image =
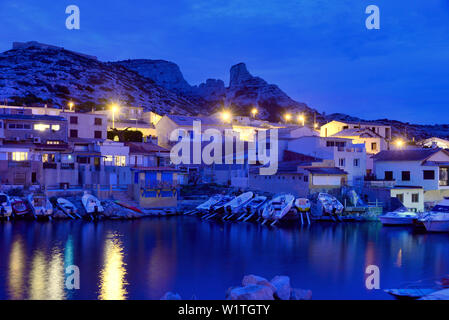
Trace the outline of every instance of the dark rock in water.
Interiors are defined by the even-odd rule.
[[[182,300],[181,296],[178,293],[168,292],[159,300]]]
[[[273,293],[274,292],[276,291],[276,287],[274,287],[272,283],[271,283],[266,279],[262,277],[255,275],[245,275],[242,281],[242,285],[243,287],[251,285],[263,285],[268,287],[272,289]]]
[[[277,299],[284,300],[289,300],[291,291],[290,278],[287,276],[275,276],[271,281],[271,283],[276,289],[274,293],[275,298]]]
[[[312,298],[312,290],[294,289],[295,288],[291,289],[290,298],[290,300],[311,300]]]
[[[274,300],[273,294],[273,290],[269,287],[264,285],[251,285],[244,287],[238,287],[230,289],[227,299],[230,300]]]

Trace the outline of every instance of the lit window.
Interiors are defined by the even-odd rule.
[[[115,166],[126,166],[126,156],[116,156],[115,159]]]
[[[40,131],[44,131],[50,128],[50,125],[46,124],[35,124],[34,126],[34,130]]]
[[[111,155],[106,155],[104,160],[105,164],[110,165],[112,164],[113,160],[113,156]]]
[[[60,129],[60,125],[59,124],[57,125],[51,125],[51,129],[54,131],[59,131]]]
[[[14,152],[13,151],[12,156],[13,161],[27,161],[28,157],[28,153],[26,152]]]

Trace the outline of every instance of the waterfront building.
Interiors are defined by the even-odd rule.
[[[307,136],[288,140],[282,144],[280,139],[279,147],[288,150],[326,160],[333,160],[335,164],[335,167],[339,168],[347,173],[347,183],[351,186],[362,186],[366,172],[366,152],[364,144],[354,144],[351,139],[329,137]]]
[[[129,194],[138,204],[141,208],[173,208],[177,207],[178,189],[178,169],[167,167],[152,168],[137,167],[132,168],[133,180],[128,189]]]
[[[391,198],[397,198],[408,210],[416,212],[424,212],[425,207],[424,202],[424,189],[420,186],[402,186],[398,185],[391,188],[390,193]]]
[[[153,143],[135,142],[128,142],[124,144],[129,147],[129,166],[132,167],[164,167],[169,165],[170,161],[170,150],[161,147]]]
[[[249,187],[252,189],[270,193],[290,193],[297,197],[306,197],[312,194],[320,192],[334,192],[347,184],[347,173],[343,170],[334,166],[333,160],[323,160],[301,154],[296,154],[290,153],[289,157],[298,159],[297,160],[281,161],[278,165],[278,170],[276,174],[268,176],[260,175],[257,167],[250,168],[249,179]]]
[[[423,188],[424,192],[425,202],[441,200],[445,196],[449,196],[449,151],[438,148],[427,148],[423,149],[397,150],[383,151],[374,156],[374,165],[376,177],[375,184],[384,183],[394,186],[398,185],[405,186],[418,186]]]

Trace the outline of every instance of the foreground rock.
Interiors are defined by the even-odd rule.
[[[281,300],[289,300],[290,298],[290,294],[292,289],[290,283],[290,278],[287,276],[275,276],[271,281],[271,283],[276,289],[274,293],[275,298]]]
[[[300,289],[292,288],[290,282],[290,277],[281,275],[276,276],[270,281],[262,277],[255,275],[247,275],[243,278],[241,287],[233,287],[229,288],[226,294],[226,299],[231,300],[275,300],[273,299],[282,300],[310,300],[312,297],[312,291]]]
[[[251,284],[244,287],[239,287],[233,288],[229,290],[227,299],[230,300],[274,300],[273,295],[273,291],[270,287],[263,285],[257,285]]]

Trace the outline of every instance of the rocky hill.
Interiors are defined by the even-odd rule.
[[[253,107],[258,107],[260,112],[259,117],[275,121],[279,121],[285,112],[303,112],[308,115],[312,115],[316,111],[310,108],[304,103],[297,102],[292,99],[277,86],[273,84],[270,84],[261,78],[252,76],[244,63],[240,63],[231,67],[230,72],[230,82],[227,88],[224,82],[218,79],[209,79],[204,83],[197,86],[193,86],[187,83],[177,65],[173,63],[161,60],[127,60],[115,63],[126,67],[153,81],[157,84],[169,90],[174,91],[193,103],[210,112],[218,111],[224,107],[232,108],[236,113],[249,114]]]
[[[8,100],[9,103],[19,105],[44,103],[57,106],[65,106],[71,99],[81,108],[103,107],[113,102],[131,105],[138,105],[162,114],[171,113],[189,114],[197,111],[196,106],[186,99],[176,93],[165,88],[131,70],[120,65],[102,62],[61,48],[51,47],[33,46],[10,50],[0,54],[0,101]]]

